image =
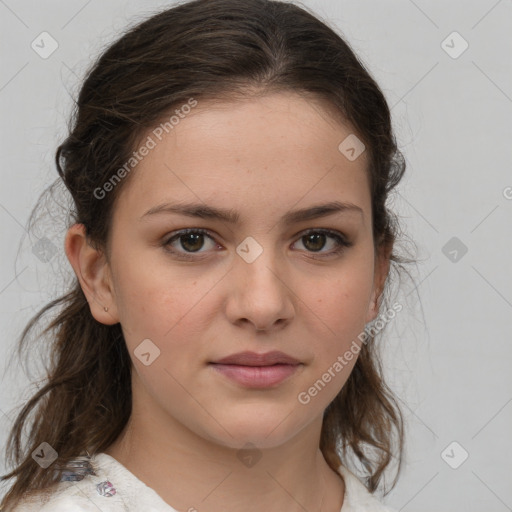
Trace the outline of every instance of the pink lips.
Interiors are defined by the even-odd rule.
[[[246,387],[259,388],[265,388],[277,385],[296,372],[301,364],[298,360],[278,351],[274,351],[263,354],[259,354],[252,352],[241,352],[221,359],[212,363],[213,368],[227,377]]]

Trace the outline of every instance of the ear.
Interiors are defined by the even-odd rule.
[[[392,242],[389,244],[382,244],[377,252],[374,269],[374,279],[373,288],[366,320],[366,324],[370,322],[378,316],[383,292],[386,279],[388,275],[390,266],[390,258],[393,246]]]
[[[85,226],[81,224],[75,224],[68,229],[65,240],[65,251],[68,259],[77,277],[89,304],[91,313],[96,320],[102,324],[111,325],[119,322],[118,315],[109,267],[104,254],[90,245],[86,235]]]

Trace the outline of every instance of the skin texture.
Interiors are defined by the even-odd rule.
[[[200,102],[133,170],[115,205],[108,257],[87,244],[81,224],[70,227],[65,242],[67,256],[79,279],[96,321],[109,325],[120,321],[132,362],[133,413],[125,431],[107,451],[177,510],[245,511],[339,511],[343,502],[344,480],[329,468],[319,449],[323,412],[344,385],[356,361],[356,356],[306,405],[299,403],[298,394],[309,389],[351,344],[378,313],[377,301],[389,268],[389,250],[375,256],[371,220],[371,206],[366,152],[350,162],[337,147],[354,130],[327,115],[325,105],[291,93],[275,93],[229,103]],[[279,349],[302,362],[298,371],[279,385],[265,389],[247,389],[215,371],[208,363],[244,350],[262,353]],[[240,215],[239,224],[164,213],[140,217],[153,206],[172,201],[195,202],[236,210]],[[346,212],[287,226],[280,225],[281,216],[293,210],[331,201],[347,201],[360,207],[364,213]],[[172,248],[195,259],[188,261],[166,251],[162,244],[183,228],[204,228],[210,233],[200,241],[181,237],[173,241]],[[335,255],[336,242],[330,236],[315,242],[302,233],[311,228],[336,230],[354,244]],[[133,352],[145,338],[159,348],[161,354],[146,367]],[[264,251],[249,264],[235,250],[250,235]],[[258,462],[250,467],[239,459],[246,442],[257,446]]]

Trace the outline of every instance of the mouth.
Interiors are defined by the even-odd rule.
[[[297,372],[298,369],[304,365],[301,362],[290,356],[281,352],[274,351],[263,354],[259,354],[251,352],[243,352],[223,358],[210,364],[214,369],[225,377],[245,387],[262,389],[277,386]]]

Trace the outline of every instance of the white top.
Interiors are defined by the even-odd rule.
[[[94,474],[87,474],[79,476],[80,480],[76,481],[70,480],[60,481],[51,491],[40,491],[37,498],[25,498],[23,502],[15,508],[13,512],[96,512],[100,511],[105,512],[178,512],[167,504],[156,492],[141,481],[113,457],[105,453],[93,454],[90,461]],[[372,495],[357,477],[344,466],[340,466],[338,470],[345,482],[345,492],[343,505],[340,512],[396,512],[382,504]],[[195,511],[192,503],[190,511]]]

